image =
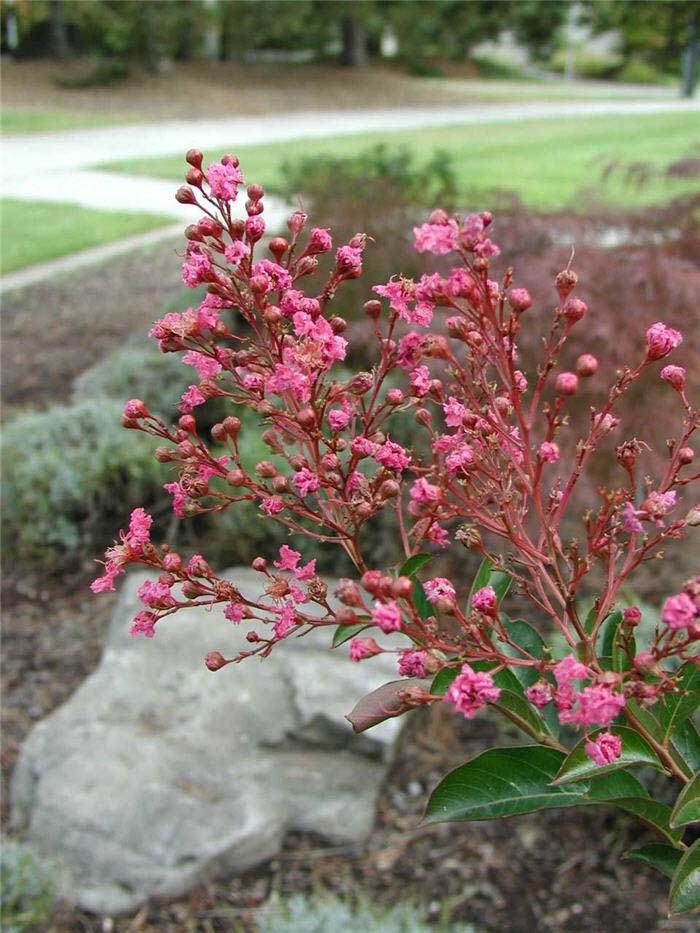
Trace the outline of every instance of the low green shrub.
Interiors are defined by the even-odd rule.
[[[23,933],[34,930],[45,930],[53,900],[53,883],[51,875],[39,866],[28,848],[15,840],[5,837],[0,848],[0,928],[6,933]]]
[[[614,79],[622,66],[622,61],[618,56],[610,55],[595,55],[578,50],[574,55],[573,69],[575,76],[593,79]],[[560,50],[553,55],[549,63],[550,70],[559,73],[564,73],[567,67],[568,55],[567,50]]]
[[[30,564],[47,571],[73,566],[88,555],[95,554],[112,538],[114,527],[128,518],[130,503],[138,504],[145,497],[152,505],[164,500],[162,467],[153,458],[154,440],[136,432],[127,432],[120,425],[122,403],[104,399],[94,399],[74,406],[56,407],[44,412],[20,415],[4,427],[2,442],[3,477],[2,482],[4,510],[2,532],[5,556],[20,564]]]
[[[617,75],[617,79],[621,81],[631,83],[665,85],[671,83],[675,83],[678,79],[660,70],[652,64],[640,58],[631,58],[624,65]]]
[[[129,77],[130,69],[124,61],[115,59],[106,58],[97,60],[87,69],[74,76],[55,77],[54,82],[57,87],[68,89],[83,89],[97,87],[110,87],[122,83]]]

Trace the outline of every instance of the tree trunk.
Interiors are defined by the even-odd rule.
[[[345,16],[342,21],[342,29],[343,47],[341,59],[342,64],[347,67],[366,67],[368,63],[368,54],[367,39],[363,23],[354,16]]]
[[[689,26],[688,41],[684,56],[683,78],[682,85],[682,96],[688,98],[693,97],[697,76],[698,64],[700,57],[700,12],[696,11],[693,15]]]
[[[50,0],[50,33],[51,49],[53,56],[61,60],[69,58],[71,52],[68,40],[68,36],[63,16],[62,5],[61,0]]]

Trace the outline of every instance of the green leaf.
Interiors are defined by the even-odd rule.
[[[659,844],[649,844],[628,852],[623,857],[629,860],[642,862],[655,868],[671,879],[682,854],[680,850],[667,845]]]
[[[669,896],[669,910],[671,914],[685,913],[700,907],[700,838],[693,843],[693,844],[682,856],[673,875]]]
[[[633,815],[664,837],[666,841],[677,848],[679,848],[683,834],[683,829],[673,829],[670,824],[671,808],[648,797],[642,798],[625,798],[613,800],[615,806]]]
[[[358,623],[353,625],[343,626],[339,625],[334,631],[331,648],[336,648],[350,640],[369,627],[368,623]]]
[[[435,676],[431,684],[430,693],[435,696],[444,696],[454,680],[460,672],[460,668],[450,668],[444,667]]]
[[[426,594],[421,581],[414,577],[413,581],[412,600],[420,619],[425,620],[435,616],[435,611],[432,605],[427,598]]]
[[[700,822],[700,770],[690,782],[683,789],[676,800],[672,813],[670,822],[672,826],[684,826],[690,823]]]
[[[661,835],[668,843],[678,848],[683,831],[672,829],[670,823],[670,808],[652,799],[646,789],[639,780],[625,770],[620,770],[591,780],[590,788],[584,796],[592,803],[607,803],[634,815]]]
[[[595,779],[591,784],[586,796],[589,800],[603,803],[616,801],[625,798],[649,798],[648,792],[638,779],[625,770],[620,770]]]
[[[615,727],[614,733],[622,739],[622,748],[620,757],[610,765],[598,766],[585,753],[586,738],[582,739],[568,755],[555,779],[555,786],[593,778],[634,765],[646,765],[663,770],[655,753],[649,744],[635,730],[625,727]],[[594,739],[606,730],[601,729],[592,734]]]
[[[590,635],[593,631],[596,622],[597,616],[597,607],[594,605],[589,611],[586,617],[584,624],[584,629],[586,633]]]
[[[483,820],[517,815],[547,809],[586,803],[583,793],[587,789],[581,785],[570,788],[553,787],[551,782],[564,758],[562,752],[540,745],[492,749],[456,769],[446,776],[433,792],[428,803],[425,819],[430,823],[448,821]]]
[[[507,635],[510,640],[511,644],[497,637],[496,641],[498,646],[504,654],[510,657],[523,660],[525,656],[513,646],[519,646],[529,655],[537,659],[541,659],[545,650],[545,644],[541,636],[530,624],[523,620],[511,620],[506,616],[502,614],[501,618]],[[532,667],[513,667],[512,672],[524,688],[531,686],[540,679],[540,674]]]
[[[511,577],[507,574],[502,572],[495,572],[491,574],[488,585],[490,585],[494,590],[496,594],[499,606],[510,588],[512,581]]]
[[[692,714],[700,704],[700,670],[693,662],[688,662],[680,670],[678,681],[679,693],[667,694],[659,701],[656,713],[663,730],[662,741],[666,744],[671,736]]]
[[[473,581],[469,594],[467,604],[470,605],[472,597],[477,591],[488,585],[493,567],[492,563],[488,558],[484,558]]]
[[[412,577],[426,565],[433,560],[433,556],[428,554],[418,554],[408,559],[401,568],[399,572],[400,576]]]
[[[618,610],[609,615],[604,621],[599,631],[596,646],[596,650],[601,666],[605,670],[613,670],[619,673],[629,670],[631,666],[630,660],[622,645],[622,633],[620,627],[623,617],[622,611]]]
[[[679,756],[690,776],[700,769],[700,736],[694,723],[691,719],[687,719],[676,729],[671,738],[671,749],[674,753],[674,758]]]

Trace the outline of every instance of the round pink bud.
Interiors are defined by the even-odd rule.
[[[576,367],[578,375],[585,378],[592,376],[597,372],[599,365],[597,358],[591,354],[581,354],[577,360]]]
[[[681,465],[688,465],[694,461],[695,453],[693,449],[689,447],[684,447],[679,450],[678,455],[678,460]]]
[[[471,599],[471,606],[475,610],[489,614],[493,613],[497,606],[497,596],[495,590],[489,586],[485,586],[474,593]]]
[[[207,668],[212,671],[218,671],[229,663],[219,651],[214,651],[206,655],[205,662]]]
[[[188,150],[185,156],[186,162],[191,166],[195,168],[201,168],[203,157],[202,153],[198,150],[193,148]]]
[[[646,332],[647,354],[647,360],[656,360],[665,357],[682,343],[683,338],[680,332],[672,328],[668,327],[662,322],[657,322],[650,327]]]
[[[124,405],[124,416],[129,419],[136,419],[148,417],[149,413],[146,405],[141,399],[131,399]]]
[[[547,463],[554,463],[560,459],[560,451],[558,445],[555,443],[546,441],[541,444],[538,452],[541,459]]]
[[[575,395],[578,390],[579,384],[578,376],[574,373],[568,372],[558,374],[555,385],[555,389],[558,395],[570,396]]]
[[[588,308],[585,302],[577,298],[570,298],[566,303],[564,307],[564,314],[570,322],[576,322],[582,319],[587,312]]]
[[[387,392],[386,399],[387,403],[393,406],[401,404],[404,400],[403,392],[399,389],[392,389]]]
[[[685,388],[686,380],[686,371],[684,367],[673,365],[667,365],[661,370],[660,375],[661,379],[667,382],[675,389],[681,393]]]
[[[360,582],[363,588],[372,595],[378,594],[382,580],[382,574],[378,571],[366,571],[361,578]]]
[[[642,616],[640,609],[637,607],[628,607],[623,612],[623,623],[629,626],[635,626],[640,623]]]
[[[195,204],[197,203],[195,195],[191,187],[184,185],[178,188],[174,198],[181,204]]]
[[[508,301],[513,309],[518,313],[522,313],[532,306],[532,299],[526,288],[513,288],[508,291],[507,295]]]

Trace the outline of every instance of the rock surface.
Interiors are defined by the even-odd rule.
[[[100,665],[65,705],[35,727],[22,749],[12,786],[13,821],[39,856],[57,865],[59,893],[80,907],[104,914],[130,911],[150,897],[175,898],[203,879],[241,872],[277,854],[287,830],[313,831],[335,843],[361,842],[372,829],[376,797],[401,726],[400,720],[390,720],[366,734],[355,736],[344,717],[360,697],[397,675],[394,656],[353,665],[344,648],[329,652],[330,632],[324,631],[280,645],[264,663],[254,659],[212,674],[202,663],[207,652],[216,648],[229,657],[243,644],[245,628],[232,626],[217,610],[187,609],[160,625],[154,640],[129,638],[129,621],[140,607],[135,594],[146,575],[134,573],[125,581]],[[246,568],[227,572],[246,596],[259,594],[259,576]]]

